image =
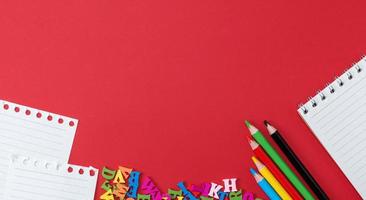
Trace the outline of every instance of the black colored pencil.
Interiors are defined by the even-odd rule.
[[[313,177],[293,151],[285,140],[275,128],[265,120],[264,123],[270,135],[281,150],[303,178],[308,185],[317,197],[321,200],[328,200],[329,198],[327,195]]]

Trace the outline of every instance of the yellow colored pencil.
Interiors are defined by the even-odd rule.
[[[281,198],[281,199],[286,200],[293,200],[293,199],[278,181],[266,166],[262,163],[254,156],[253,155],[252,159],[257,168],[260,173],[268,182],[273,188]]]

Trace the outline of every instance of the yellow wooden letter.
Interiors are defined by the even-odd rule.
[[[118,170],[116,173],[115,177],[114,178],[113,183],[118,183],[116,184],[121,183],[125,183],[125,178],[124,178],[122,173],[121,170]]]
[[[114,200],[114,197],[111,189],[109,190],[102,195],[100,197],[101,200]]]

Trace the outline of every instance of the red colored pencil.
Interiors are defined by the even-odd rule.
[[[272,173],[286,190],[294,200],[303,200],[302,196],[300,195],[294,187],[287,179],[277,167],[264,151],[255,141],[248,137],[248,141],[256,157],[266,165],[266,166]]]

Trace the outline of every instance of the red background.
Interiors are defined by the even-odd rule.
[[[135,168],[152,177],[163,191],[182,180],[191,183],[210,181],[220,182],[222,178],[239,177],[241,187],[264,197],[248,171],[252,164],[250,158],[252,153],[245,139],[247,132],[242,120],[248,119],[263,130],[262,119],[268,119],[279,128],[290,144],[332,199],[356,199],[360,198],[296,112],[297,106],[356,61],[365,53],[366,32],[365,1],[348,1],[344,3],[311,0],[304,2],[283,1],[198,1],[194,0],[176,1],[167,0],[143,1],[130,0],[120,1],[38,1],[20,1],[6,0],[0,2],[0,92],[3,99],[78,118],[80,121],[70,160],[73,164],[116,167],[121,164]]]

